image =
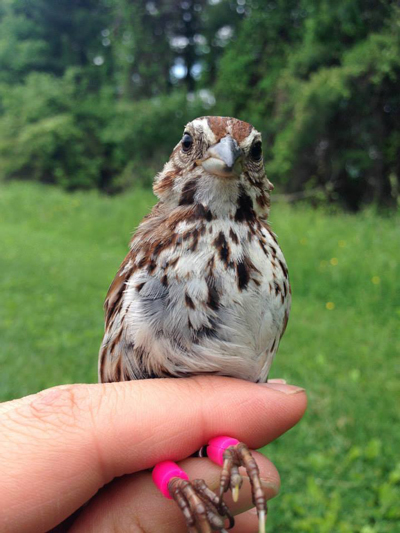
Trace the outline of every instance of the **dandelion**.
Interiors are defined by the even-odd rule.
[[[372,283],[376,285],[380,284],[380,277],[378,276],[373,276],[371,279]]]
[[[333,310],[335,308],[335,304],[332,302],[327,302],[326,305],[326,309],[329,310]]]
[[[344,240],[339,240],[338,243],[339,247],[344,248],[346,245],[346,241]]]
[[[330,264],[333,266],[336,266],[338,263],[338,259],[334,257],[335,258],[331,258],[330,260]]]

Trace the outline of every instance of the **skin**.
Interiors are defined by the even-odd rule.
[[[168,459],[177,460],[192,478],[202,477],[214,490],[218,485],[220,469],[207,459],[187,458],[213,436],[227,434],[258,448],[270,442],[288,430],[300,420],[306,408],[306,396],[304,390],[278,380],[263,385],[228,378],[202,376],[180,380],[165,379],[90,385],[74,385],[55,387],[27,397],[0,405],[0,528],[3,533],[45,532],[50,530],[88,502],[76,515],[68,530],[74,532],[145,532],[182,533],[186,531],[183,519],[175,503],[164,498],[153,485],[149,469],[156,463]],[[235,532],[250,533],[258,529],[258,517],[253,511],[249,483],[245,480],[238,503],[233,504],[227,495],[226,501],[238,517]],[[267,498],[272,498],[278,493],[280,484],[279,475],[274,465],[261,455],[256,453]],[[65,526],[58,531],[67,531]]]

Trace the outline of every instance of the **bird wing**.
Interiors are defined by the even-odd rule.
[[[132,239],[130,245],[130,250],[121,265],[112,283],[109,288],[104,304],[105,316],[105,328],[107,329],[113,316],[121,308],[123,296],[127,283],[133,272],[138,248],[138,244],[149,241],[149,238],[160,224],[160,219],[162,219],[163,210],[163,204],[160,202],[153,207],[151,212],[143,220]]]
[[[130,251],[125,258],[120,267],[113,281],[110,286],[104,303],[105,317],[105,328],[108,328],[114,314],[119,310],[122,303],[122,297],[126,287],[126,284],[132,273],[134,263],[132,251]]]

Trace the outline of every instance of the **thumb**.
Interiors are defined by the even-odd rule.
[[[246,442],[252,447],[258,447],[270,441],[296,423],[305,411],[305,394],[295,394],[300,389],[287,385],[258,385],[234,379],[213,377],[171,380],[167,379],[96,385],[76,385],[57,387],[29,397],[0,412],[0,472],[0,531],[45,531],[56,525],[93,496],[99,488],[115,477],[149,468],[158,462],[167,459],[178,460],[188,456],[214,436],[221,434],[228,434]]]

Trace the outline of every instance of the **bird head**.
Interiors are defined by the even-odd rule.
[[[181,140],[175,147],[169,160],[162,171],[156,178],[154,190],[161,200],[173,204],[184,205],[193,202],[206,204],[208,208],[221,214],[236,209],[238,198],[243,192],[252,199],[255,210],[267,216],[269,207],[269,192],[274,188],[265,175],[261,134],[250,124],[234,118],[209,116],[197,118],[185,126]]]

